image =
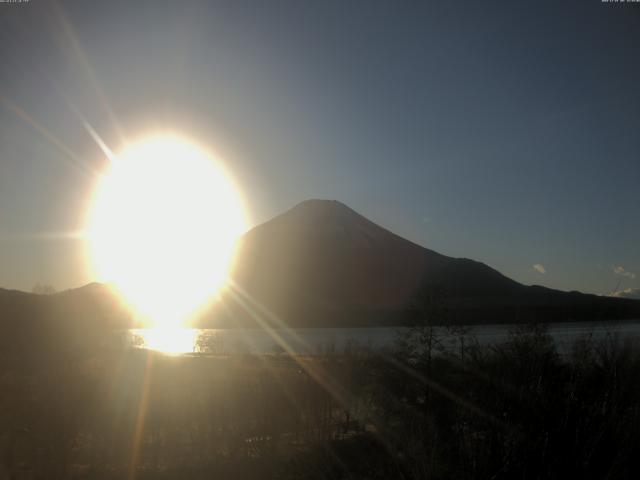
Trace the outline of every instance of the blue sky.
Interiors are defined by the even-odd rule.
[[[75,108],[116,151],[120,144],[115,121],[129,140],[159,129],[175,129],[220,153],[244,193],[253,223],[264,221],[307,198],[337,198],[374,221],[411,240],[445,254],[481,260],[522,283],[599,293],[640,286],[640,230],[638,219],[640,168],[640,67],[640,5],[581,2],[389,2],[366,1],[60,2],[35,2],[0,5],[0,266],[0,287],[29,289],[37,282],[51,283],[60,290],[90,281],[82,255],[82,241],[63,235],[81,227],[87,201],[106,160],[83,128]]]

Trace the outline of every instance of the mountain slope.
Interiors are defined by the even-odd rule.
[[[79,288],[55,294],[45,295],[0,289],[0,362],[6,369],[10,366],[28,369],[37,365],[44,366],[53,358],[72,349],[76,352],[83,351],[110,339],[109,331],[132,327],[131,316],[108,286],[93,283]]]
[[[506,322],[537,319],[556,320],[603,318],[640,317],[640,304],[625,303],[606,298],[521,285],[486,265],[472,260],[448,257],[410,242],[375,224],[337,201],[308,200],[248,232],[241,241],[238,258],[233,274],[234,282],[258,305],[266,308],[286,324],[298,326],[394,324],[406,322],[407,308],[416,296],[425,291],[436,292],[446,306],[452,320],[470,322]],[[243,316],[242,308],[229,307],[234,301],[228,301],[226,307],[236,321]]]

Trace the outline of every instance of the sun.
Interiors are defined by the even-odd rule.
[[[245,214],[240,195],[220,162],[201,148],[181,138],[170,136],[158,136],[135,143],[113,157],[109,170],[101,177],[95,190],[89,211],[86,229],[89,259],[94,274],[101,281],[112,284],[145,324],[152,327],[175,328],[183,326],[186,319],[217,292],[226,281],[235,250],[236,241],[246,228]]]

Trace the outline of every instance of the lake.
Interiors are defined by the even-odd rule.
[[[377,328],[313,328],[265,330],[251,329],[134,329],[127,332],[125,341],[130,345],[141,348],[149,348],[175,354],[184,353],[205,353],[217,355],[289,353],[303,355],[310,355],[340,353],[353,346],[361,346],[376,349],[391,347],[404,328],[379,327]],[[556,342],[560,352],[567,351],[575,340],[589,335],[596,339],[604,338],[608,335],[619,340],[640,339],[640,319],[610,322],[573,322],[548,324],[549,333]],[[465,335],[465,339],[472,339],[482,345],[496,344],[507,340],[516,325],[493,325],[471,326]],[[443,327],[438,327],[437,333],[445,348],[456,348],[460,337],[450,333]]]

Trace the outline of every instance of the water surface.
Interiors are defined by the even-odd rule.
[[[159,331],[155,329],[135,329],[128,332],[127,341],[132,346],[162,350],[171,353],[205,353],[217,355],[289,353],[303,355],[341,353],[354,346],[367,347],[375,350],[392,347],[398,336],[407,331],[407,328],[374,327],[370,328],[313,328],[265,330],[255,329],[183,329],[179,331]],[[595,339],[602,339],[608,337],[621,341],[629,339],[640,339],[640,320],[629,320],[612,322],[573,322],[548,324],[548,332],[557,344],[560,351],[566,350],[578,339],[589,336]],[[466,327],[464,334],[454,333],[444,327],[437,327],[436,333],[439,340],[445,348],[456,348],[461,338],[483,345],[496,344],[507,340],[516,327],[515,325],[501,324]]]

